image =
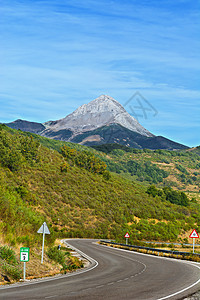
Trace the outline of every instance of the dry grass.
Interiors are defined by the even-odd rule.
[[[44,257],[44,261],[42,265],[41,262],[41,253],[40,255],[33,253],[32,254],[30,258],[30,261],[26,263],[26,270],[27,270],[26,274],[26,278],[29,279],[39,278],[43,277],[52,276],[60,273],[60,268],[61,270],[62,266],[56,263],[51,261],[45,254]]]
[[[160,220],[152,218],[150,218],[149,217],[148,222],[152,222],[152,221],[156,223],[154,224],[160,223],[158,222],[163,222],[167,224],[168,223],[170,222],[166,220]],[[139,221],[140,223],[141,218],[134,216],[134,221],[138,223]],[[130,222],[126,224],[128,225],[129,226],[130,226],[134,223]]]

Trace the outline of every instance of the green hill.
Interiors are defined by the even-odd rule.
[[[64,142],[57,140],[45,138],[38,135],[25,132],[20,132],[26,136],[32,136],[40,143],[48,148],[56,150],[60,153],[62,145],[67,145],[71,148],[81,151],[85,151],[86,150],[94,154],[106,163],[109,171],[117,173],[130,180],[142,182],[144,185],[155,184],[160,187],[170,186],[174,189],[183,191],[187,193],[191,199],[196,198],[200,200],[199,192],[200,188],[200,146],[198,147],[185,150],[174,151],[164,150],[135,149],[117,144],[110,144],[88,147],[73,143]]]
[[[36,232],[45,220],[50,228],[51,234],[47,236],[47,243],[52,244],[57,237],[75,237],[108,238],[123,240],[124,232],[129,231],[132,240],[151,240],[174,241],[180,240],[188,230],[195,228],[200,230],[200,207],[198,203],[187,199],[186,204],[182,202],[175,204],[171,203],[170,198],[180,198],[180,194],[173,195],[156,188],[158,194],[147,193],[147,186],[133,178],[125,178],[113,172],[109,173],[105,165],[105,160],[111,166],[124,160],[128,163],[127,156],[138,155],[138,160],[150,156],[150,152],[131,153],[120,149],[113,153],[103,153],[96,150],[78,145],[51,140],[36,135],[14,130],[1,124],[0,129],[0,229],[2,242],[12,245],[21,244],[31,247],[41,242],[41,236]],[[156,155],[164,155],[155,151]],[[170,163],[171,155],[168,159]]]
[[[187,192],[192,197],[198,197],[200,188],[200,162],[199,147],[194,149],[174,151],[164,150],[134,149],[116,144],[109,144],[111,145],[94,146],[95,149],[102,152],[102,158],[107,164],[109,170],[118,173],[131,180],[143,182],[144,185],[155,184],[160,187],[170,186],[177,190],[181,190]]]

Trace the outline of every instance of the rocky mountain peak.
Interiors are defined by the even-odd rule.
[[[114,124],[119,124],[128,129],[138,133],[145,136],[153,136],[149,131],[145,129],[142,125],[125,110],[122,105],[113,98],[107,95],[102,95],[87,104],[84,104],[78,108],[72,113],[64,118],[57,121],[49,122],[43,124],[47,127],[46,128],[56,131],[66,129],[73,131],[75,135],[76,134],[88,131],[94,130],[103,126]]]
[[[97,112],[101,113],[112,112],[112,116],[113,115],[120,113],[125,112],[125,110],[122,105],[113,98],[107,95],[102,95],[87,104],[84,104],[75,110],[71,115],[72,115],[80,117],[81,115],[90,114],[90,115],[94,114],[94,116]],[[68,116],[65,118],[64,119],[68,118]]]

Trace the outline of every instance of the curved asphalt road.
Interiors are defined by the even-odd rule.
[[[137,253],[119,250],[95,244],[93,240],[70,240],[69,244],[77,248],[94,259],[90,267],[80,271],[55,279],[42,280],[38,282],[26,283],[11,286],[7,288],[4,287],[0,288],[0,299],[9,300],[24,300],[49,299],[56,300],[60,300],[64,299],[71,300],[81,299],[86,300],[119,300],[123,300],[127,299],[132,300],[148,300],[183,299],[200,288],[200,265],[174,260],[145,255]]]

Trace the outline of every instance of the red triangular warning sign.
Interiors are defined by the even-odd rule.
[[[126,238],[130,238],[130,236],[128,232],[123,236]]]
[[[189,237],[192,238],[199,238],[199,236],[196,230],[194,229],[190,235]]]

